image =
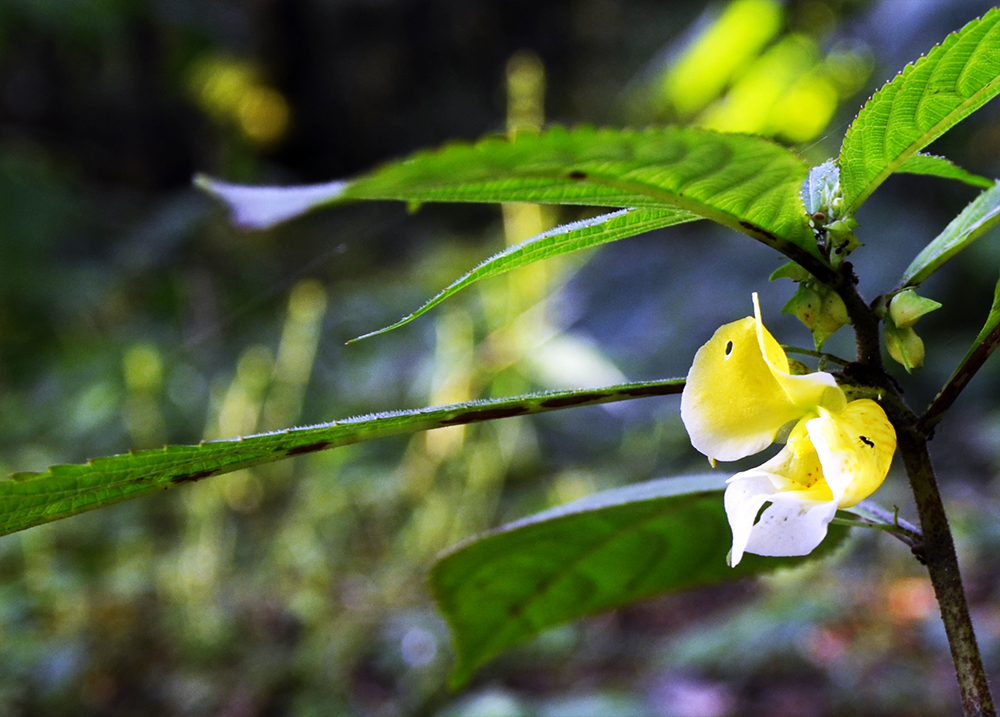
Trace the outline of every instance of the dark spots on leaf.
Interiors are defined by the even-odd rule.
[[[570,396],[547,399],[541,402],[539,406],[543,408],[561,408],[588,403],[594,400],[594,394],[587,393]]]
[[[325,440],[291,448],[286,451],[286,456],[293,456],[300,455],[322,450],[330,446],[332,442]]]
[[[567,177],[572,180],[579,181],[586,180],[588,177],[587,173],[579,170],[573,170],[568,173]]]
[[[863,436],[859,436],[861,442],[870,447],[873,448],[875,447],[875,443],[867,437],[862,435]]]
[[[515,406],[508,408],[500,408],[469,412],[452,418],[439,421],[439,426],[443,426],[462,425],[479,421],[493,420],[517,416],[529,412],[528,408],[521,406]]]
[[[725,356],[728,358],[732,353],[734,348],[734,344],[732,341],[728,341],[726,345],[725,352]]]
[[[215,475],[218,471],[214,469],[205,470],[189,474],[184,474],[173,477],[170,482],[176,485],[191,482],[195,482],[208,477]]]
[[[624,389],[620,391],[620,395],[624,395],[634,397],[642,397],[666,395],[681,392],[683,388],[682,383],[674,386],[649,386]]]
[[[778,243],[779,241],[777,236],[770,232],[749,222],[741,221],[738,223],[745,229],[755,234],[762,235],[772,242]]]

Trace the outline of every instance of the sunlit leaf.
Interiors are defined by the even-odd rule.
[[[751,236],[795,258],[804,254],[819,256],[798,196],[799,187],[809,171],[805,162],[786,148],[762,138],[683,127],[668,127],[640,131],[555,128],[541,134],[522,133],[515,138],[491,137],[474,144],[452,144],[438,150],[421,152],[352,180],[299,188],[243,187],[203,177],[196,178],[197,185],[229,204],[234,221],[245,227],[265,227],[323,205],[362,199],[403,200],[415,205],[424,202],[523,202],[683,210],[712,220]]]
[[[440,559],[431,572],[432,590],[453,632],[458,660],[451,678],[454,685],[464,684],[479,666],[506,649],[554,625],[672,591],[734,579],[798,564],[831,553],[847,533],[841,526],[831,526],[827,540],[810,556],[794,558],[765,558],[748,554],[736,568],[728,568],[726,557],[733,541],[721,499],[727,475],[719,474],[663,479],[603,492],[505,526],[458,546]]]
[[[991,99],[1000,91],[1000,12],[995,8],[947,38],[923,57],[908,66],[874,95],[861,110],[845,137],[840,156],[841,182],[848,211],[853,212],[891,174],[906,160]]]
[[[994,180],[971,173],[956,165],[945,157],[923,153],[917,153],[906,159],[897,169],[896,173],[905,173],[934,176],[963,182],[970,185],[985,189],[993,186]]]
[[[44,473],[19,473],[0,483],[0,535],[6,534],[154,492],[240,469],[310,453],[389,436],[580,406],[680,393],[684,379],[670,379],[597,388],[534,393],[510,398],[476,401],[437,407],[375,414],[303,428],[184,446],[173,446],[93,459],[85,464],[54,466]]]
[[[677,210],[628,209],[560,226],[528,239],[501,252],[487,260],[454,282],[415,311],[395,323],[357,338],[354,341],[384,333],[408,323],[470,285],[482,279],[496,276],[541,260],[607,243],[649,231],[699,219],[696,215]]]
[[[957,216],[951,221],[943,231],[920,252],[903,274],[902,286],[917,286],[957,253],[965,248],[1000,221],[1000,183],[993,185],[981,194]]]

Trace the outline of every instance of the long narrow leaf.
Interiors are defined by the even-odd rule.
[[[766,139],[747,135],[718,133],[696,128],[670,127],[640,131],[555,128],[539,135],[521,134],[515,139],[491,137],[474,144],[453,144],[438,150],[421,152],[352,180],[300,188],[242,187],[203,177],[196,178],[197,185],[228,203],[235,222],[246,227],[264,227],[322,205],[361,199],[385,199],[412,202],[523,202],[684,210],[741,231],[792,256],[806,255],[806,261],[820,257],[797,193],[809,167],[791,151]]]
[[[729,568],[726,559],[732,540],[722,500],[726,475],[714,474],[657,480],[600,493],[502,527],[454,548],[438,561],[431,573],[431,588],[453,632],[458,660],[451,677],[455,687],[465,683],[477,668],[502,651],[554,625],[664,593],[734,579],[794,565],[828,554],[842,542],[847,530],[833,525],[826,540],[812,555],[802,558],[764,558],[747,554],[736,568]]]
[[[896,171],[898,173],[905,173],[934,176],[941,178],[959,181],[969,185],[985,189],[993,186],[994,180],[967,171],[944,157],[923,153],[917,153],[912,155],[900,164]]]
[[[543,392],[514,397],[371,415],[302,428],[187,446],[174,446],[94,459],[84,464],[54,466],[44,473],[19,473],[0,483],[0,536],[164,489],[245,468],[340,446],[395,435],[580,406],[680,393],[685,382],[681,378],[588,389]]]
[[[956,254],[967,247],[1000,221],[1000,183],[996,183],[982,193],[948,224],[944,230],[920,252],[903,274],[902,286],[917,286]]]
[[[875,189],[906,160],[991,99],[1000,91],[1000,12],[995,8],[947,38],[923,57],[907,67],[873,96],[861,110],[845,136],[840,155],[841,181],[847,210],[853,213]]]
[[[615,241],[649,231],[699,219],[696,215],[677,210],[635,209],[627,209],[564,225],[530,238],[495,255],[461,277],[428,301],[417,310],[388,326],[356,338],[352,342],[391,331],[410,322],[473,283],[489,277],[494,277],[541,260]]]

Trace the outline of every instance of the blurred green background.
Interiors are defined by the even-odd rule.
[[[835,155],[844,131],[866,97],[907,63],[990,6],[985,1],[741,0],[730,3],[482,0],[2,0],[0,15],[0,474],[170,443],[232,436],[384,410],[529,391],[684,375],[693,352],[720,324],[748,314],[750,291],[760,291],[768,326],[787,343],[810,344],[806,330],[779,312],[793,287],[765,281],[780,257],[744,237],[707,225],[685,225],[486,282],[402,330],[349,346],[344,341],[397,319],[488,255],[581,212],[529,206],[425,206],[415,215],[392,203],[345,207],[259,234],[239,233],[189,182],[196,170],[244,183],[302,183],[348,176],[423,146],[555,124],[645,125],[679,121],[773,136],[817,163]],[[902,545],[885,536],[857,535],[838,557],[799,572],[672,596],[557,629],[493,662],[461,693],[444,688],[452,649],[423,582],[436,553],[481,530],[599,489],[706,468],[688,444],[672,398],[502,421],[350,447],[222,477],[0,539],[0,712],[11,715],[445,715],[652,715],[666,717],[952,714],[959,707],[949,655],[926,574]],[[989,364],[938,431],[932,447],[952,515],[987,666],[1000,673],[1000,532],[997,477],[1000,454],[1000,372]],[[890,289],[911,259],[974,195],[974,189],[923,177],[896,177],[862,210],[856,263],[866,296]],[[1000,262],[998,237],[988,235],[924,286],[945,308],[920,322],[929,353],[921,375],[897,373],[914,408],[922,407],[955,366],[987,313]],[[1000,109],[993,103],[931,147],[976,173],[1000,174]],[[915,518],[898,465],[876,498]],[[851,339],[845,330],[826,346],[850,357]]]

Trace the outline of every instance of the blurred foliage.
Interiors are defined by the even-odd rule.
[[[753,133],[780,138],[793,143],[813,140],[826,129],[841,101],[854,97],[866,84],[873,69],[872,50],[863,43],[842,40],[832,44],[822,58],[820,43],[837,31],[837,13],[825,2],[803,2],[790,6],[786,25],[786,6],[773,0],[736,0],[720,8],[710,8],[701,19],[702,30],[692,37],[671,58],[652,84],[635,102],[640,105],[652,97],[658,119],[689,121],[720,131]]]
[[[493,282],[399,332],[345,348],[344,341],[405,314],[488,254],[572,215],[531,206],[424,208],[412,218],[395,206],[355,207],[252,236],[235,232],[188,184],[195,170],[244,181],[314,181],[349,175],[422,146],[501,131],[528,132],[542,122],[610,124],[684,119],[802,142],[809,161],[829,158],[863,96],[942,36],[988,7],[986,2],[920,3],[803,0],[701,4],[605,0],[467,3],[460,0],[208,2],[8,0],[0,8],[0,469],[9,472],[144,447],[547,386],[682,375],[705,330],[745,313],[746,298],[780,262],[763,246],[747,250],[743,276],[705,260],[746,239],[696,224],[614,245],[591,261],[541,265]],[[896,542],[865,535],[815,570],[676,595],[556,630],[494,662],[459,695],[443,689],[451,658],[447,636],[423,583],[435,553],[478,530],[608,487],[705,468],[683,434],[673,399],[655,399],[355,446],[236,474],[25,532],[0,540],[0,710],[9,715],[568,715],[938,715],[955,702],[952,669],[921,567]],[[997,490],[997,371],[988,366],[934,439],[988,667],[1000,670]],[[860,217],[870,291],[879,290],[975,193],[931,177],[890,179]],[[969,309],[966,323],[926,316],[920,328],[928,347],[925,376],[900,377],[915,405],[946,378],[988,313],[1000,250],[988,235],[923,286],[923,295]],[[974,172],[997,176],[1000,122],[990,107],[933,147]],[[727,51],[687,84],[705,90],[700,100],[682,87],[683,60],[713,42]],[[897,472],[879,497],[913,516]],[[772,284],[761,301],[773,316],[788,297]],[[749,10],[769,19],[729,29],[726,18]],[[838,334],[826,349],[849,354]]]

